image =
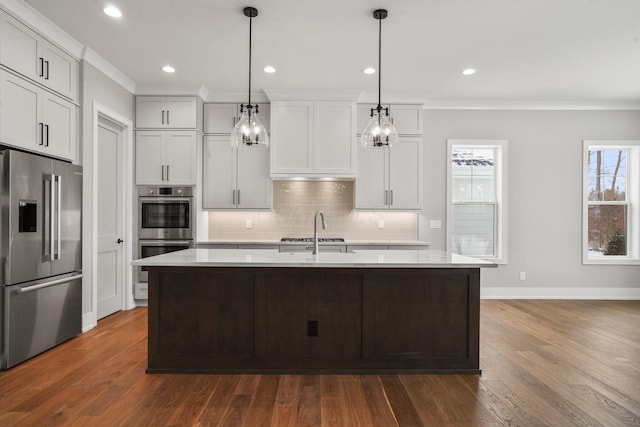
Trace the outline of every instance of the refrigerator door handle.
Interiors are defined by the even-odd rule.
[[[82,278],[84,274],[80,273],[82,274],[77,274],[72,276],[43,283],[36,285],[20,288],[15,290],[16,293],[25,293],[52,286],[73,281]]]
[[[57,175],[56,178],[58,184],[57,205],[57,252],[55,255],[54,259],[58,260],[61,259],[61,227],[62,205],[62,175]]]
[[[49,212],[49,260],[52,261],[54,260],[55,252],[55,241],[54,218],[54,205],[55,183],[55,175],[49,175],[50,183],[49,181],[50,187]]]

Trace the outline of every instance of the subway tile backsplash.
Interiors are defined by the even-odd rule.
[[[209,211],[209,240],[278,240],[283,237],[310,237],[313,233],[313,219],[316,211],[323,210],[327,224],[327,230],[320,229],[320,237],[342,237],[349,240],[418,240],[418,216],[416,212],[358,211],[352,210],[354,205],[354,181],[274,181],[273,186],[273,211]],[[379,220],[383,220],[385,228],[379,228]],[[251,228],[247,228],[247,221],[251,221]]]

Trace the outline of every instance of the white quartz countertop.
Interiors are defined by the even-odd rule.
[[[429,250],[387,250],[371,251],[367,250],[342,253],[321,252],[317,255],[306,253],[287,253],[272,249],[188,249],[136,260],[131,263],[135,266],[158,267],[166,266],[181,267],[308,267],[369,268],[466,268],[497,267],[497,265],[487,261],[441,251]]]
[[[430,246],[429,242],[413,240],[408,241],[406,240],[346,240],[343,242],[318,242],[322,245],[373,245],[412,246]],[[226,240],[207,240],[197,241],[196,244],[202,246],[220,244],[233,244],[274,245],[307,245],[311,242],[296,242],[276,240],[262,240],[228,239]]]

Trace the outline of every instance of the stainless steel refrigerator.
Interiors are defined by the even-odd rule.
[[[9,368],[79,334],[82,326],[81,240],[82,222],[82,167],[41,156],[3,148],[0,152],[0,286],[0,370]]]

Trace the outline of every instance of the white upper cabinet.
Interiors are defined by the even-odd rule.
[[[422,158],[422,137],[401,137],[399,143],[392,148],[358,148],[358,173],[356,179],[356,209],[366,209],[419,210],[421,206]]]
[[[198,129],[197,113],[198,107],[197,97],[161,96],[136,96],[136,109],[135,126],[139,129]]]
[[[233,128],[239,119],[241,114],[240,109],[240,104],[232,103],[208,103],[204,105],[204,133],[209,134],[230,135]],[[258,118],[265,127],[268,133],[270,131],[270,105],[267,103],[254,103],[258,108]]]
[[[27,78],[43,85],[61,95],[72,100],[78,100],[79,80],[79,63],[73,57],[54,45],[22,23],[0,9],[0,63],[6,67],[22,75]]]
[[[389,108],[390,119],[398,131],[398,135],[410,135],[423,136],[423,110],[422,105],[414,104],[386,104],[382,108]],[[377,104],[358,104],[357,109],[357,134],[360,135],[368,123],[371,119],[371,109],[376,108]]]
[[[136,131],[136,185],[196,185],[197,178],[196,169],[197,131],[166,131],[159,130],[155,131]]]
[[[301,176],[314,177],[333,176],[346,177],[355,176],[356,164],[355,153],[355,103],[346,101],[275,101],[271,103],[271,176],[276,177],[286,177]]]
[[[9,145],[73,161],[75,160],[78,137],[78,107],[66,100],[29,81],[4,70],[0,70],[0,142]]]
[[[272,193],[269,172],[269,149],[253,149],[231,148],[228,136],[218,135],[206,135],[203,142],[203,166],[202,203],[203,209],[266,209],[271,208]]]

